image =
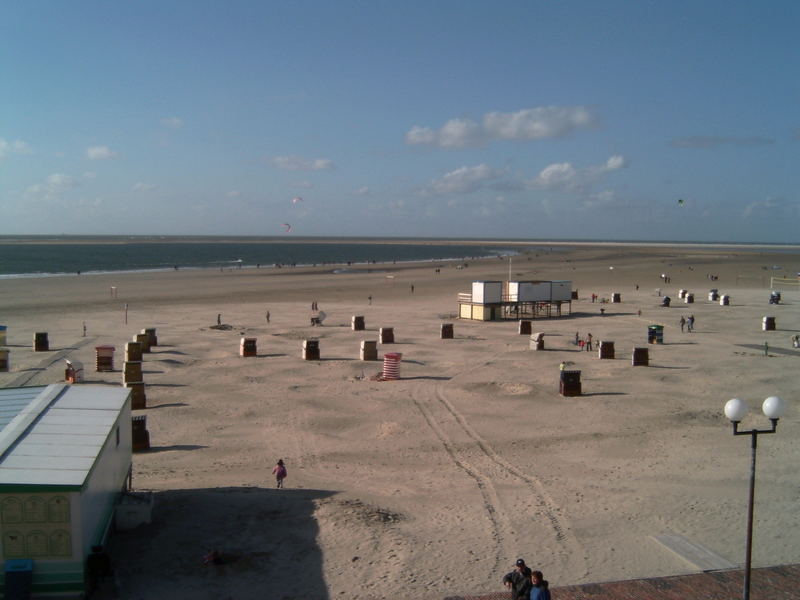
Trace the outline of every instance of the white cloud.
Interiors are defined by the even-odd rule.
[[[228,192],[227,191],[226,196],[227,198],[234,199],[240,198],[242,196],[242,192],[241,192],[237,190],[232,190]]]
[[[91,160],[103,160],[113,158],[118,155],[107,146],[93,146],[86,149],[86,153],[87,157]]]
[[[450,119],[438,130],[420,126],[415,126],[405,135],[406,143],[413,145],[429,145],[444,148],[460,148],[480,145],[496,140],[518,140],[527,141],[562,137],[575,130],[588,127],[594,124],[594,117],[588,108],[581,106],[546,106],[526,109],[511,113],[491,112],[484,115],[480,123],[467,119]]]
[[[433,145],[436,141],[436,133],[431,129],[426,127],[414,126],[406,135],[406,143],[413,144]]]
[[[479,190],[497,181],[504,175],[505,171],[492,168],[484,163],[470,167],[464,166],[445,174],[440,178],[433,181],[421,191],[421,195],[444,195],[456,193],[471,193]]]
[[[482,144],[482,133],[478,124],[472,121],[463,119],[453,119],[446,122],[437,132],[426,127],[413,127],[406,136],[407,143],[414,144],[434,145],[444,148],[459,148]]]
[[[53,200],[58,198],[64,193],[69,190],[80,186],[82,182],[81,179],[68,175],[59,173],[55,173],[48,176],[44,182],[32,185],[26,190],[26,194],[33,199],[42,200]]]
[[[13,154],[32,154],[32,149],[27,143],[20,140],[8,141],[0,137],[0,160],[4,159]]]
[[[334,168],[334,163],[329,159],[307,159],[293,155],[277,156],[272,159],[272,165],[281,170],[304,171],[327,170]]]
[[[584,207],[588,208],[611,207],[619,203],[614,190],[607,189],[590,195],[584,199],[583,204]]]
[[[561,137],[576,129],[589,126],[593,123],[593,117],[587,108],[579,106],[575,107],[548,106],[522,110],[514,113],[503,113],[495,112],[486,114],[483,120],[484,129],[495,137],[502,139],[515,140],[532,140]]]
[[[555,163],[547,166],[541,171],[535,180],[536,184],[545,188],[568,187],[574,185],[578,178],[578,173],[571,163]]]
[[[141,182],[138,182],[132,186],[132,190],[138,192],[149,192],[157,189],[157,186],[153,184],[149,184]]]
[[[752,218],[766,217],[784,219],[789,219],[795,222],[800,218],[800,202],[788,200],[784,198],[777,198],[769,197],[761,201],[754,202],[745,207],[741,216],[747,219]]]
[[[371,189],[367,186],[363,186],[355,190],[355,194],[359,196],[366,196],[371,194]]]
[[[546,166],[530,184],[534,187],[552,189],[571,190],[582,189],[593,183],[607,173],[624,168],[626,164],[625,158],[619,154],[609,157],[605,164],[581,169],[574,167],[572,163],[567,162],[561,163],[556,163]]]
[[[624,157],[620,155],[614,155],[608,159],[604,170],[614,170],[626,167],[626,161]]]
[[[166,128],[175,130],[180,129],[184,126],[184,121],[177,117],[173,116],[160,119],[161,125]]]

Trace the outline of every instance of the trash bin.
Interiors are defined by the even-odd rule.
[[[10,559],[5,561],[5,573],[4,600],[28,600],[31,596],[33,561],[29,559]]]
[[[653,344],[663,344],[663,335],[664,325],[648,325],[648,343]]]

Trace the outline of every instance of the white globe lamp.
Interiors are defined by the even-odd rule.
[[[748,412],[748,406],[743,400],[736,398],[730,400],[725,404],[724,409],[725,416],[731,421],[735,423],[741,421]]]
[[[770,419],[779,419],[784,415],[786,408],[785,403],[779,396],[770,396],[763,401],[762,408],[763,413]]]

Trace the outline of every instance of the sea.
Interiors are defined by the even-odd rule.
[[[168,238],[158,239],[143,236],[120,239],[106,238],[94,239],[62,237],[57,240],[0,237],[0,278],[38,277],[123,272],[139,272],[184,269],[267,268],[299,266],[330,266],[332,271],[341,271],[355,265],[468,259],[518,254],[519,249],[499,245],[495,242],[463,244],[431,240],[394,241],[385,239],[350,241],[345,240],[287,241],[259,239]]]
[[[355,265],[452,260],[513,256],[523,251],[559,252],[571,249],[570,242],[580,245],[593,242],[580,240],[449,240],[422,238],[401,239],[397,238],[308,238],[304,239],[191,237],[143,236],[60,236],[56,238],[41,236],[0,236],[0,279],[126,272],[139,272],[184,269],[270,268],[296,266],[330,266],[332,272],[343,272]],[[675,245],[686,244],[719,248],[726,246],[737,251],[757,251],[775,254],[800,251],[798,246],[671,242]],[[595,243],[639,244],[635,242],[618,240],[600,241]]]

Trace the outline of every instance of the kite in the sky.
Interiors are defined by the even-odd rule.
[[[298,196],[297,196],[293,198],[292,199],[292,204],[296,204],[303,201],[303,198]]]
[[[679,206],[683,206],[684,204],[684,199],[681,198],[680,200],[679,198],[677,202]]]
[[[286,223],[283,224],[285,234],[286,233],[291,232],[292,228],[290,224]]]

